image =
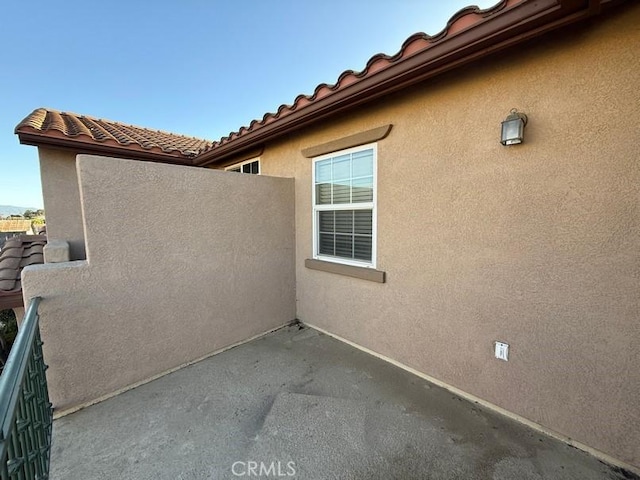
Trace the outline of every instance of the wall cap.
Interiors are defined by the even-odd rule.
[[[70,261],[70,247],[68,242],[64,240],[52,239],[53,240],[48,240],[46,244],[43,249],[44,259],[45,263],[61,263]]]

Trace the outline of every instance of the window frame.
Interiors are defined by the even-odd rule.
[[[261,164],[260,157],[253,157],[255,158],[248,159],[241,162],[230,165],[229,165],[223,169],[226,171],[231,171],[235,169],[240,168],[240,172],[233,172],[235,173],[239,173],[252,174],[247,172],[242,172],[242,166],[243,166],[250,163],[257,162],[258,164],[258,171],[257,175],[261,175]]]
[[[376,269],[377,259],[377,149],[377,143],[370,143],[332,152],[312,158],[312,164],[311,198],[312,208],[312,258],[317,260],[353,266]],[[336,204],[316,204],[316,166],[317,162],[343,155],[364,151],[372,149],[373,173],[373,193],[371,202]],[[335,256],[331,256],[323,255],[318,252],[319,232],[319,211],[337,211],[340,210],[371,210],[372,214],[371,262]]]

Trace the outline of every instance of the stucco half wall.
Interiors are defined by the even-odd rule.
[[[90,156],[78,155],[77,166],[86,237],[87,260],[39,266],[23,270],[24,298],[43,296],[39,311],[52,400],[56,409],[65,410],[84,404],[292,321],[295,317],[294,227],[294,184],[292,179],[261,177],[211,170]]]
[[[471,68],[447,76],[267,146],[261,156],[263,174],[296,177],[297,298],[299,319],[356,343],[629,464],[640,466],[640,117],[637,113],[640,87],[640,4],[629,5],[597,22],[545,40],[539,40]],[[394,124],[390,135],[378,143],[378,269],[387,272],[384,284],[304,268],[312,253],[311,161],[302,155],[302,150],[386,124]],[[499,143],[500,123],[514,106],[529,116],[523,145],[505,148]],[[494,358],[493,341],[509,342],[512,351],[508,363]]]

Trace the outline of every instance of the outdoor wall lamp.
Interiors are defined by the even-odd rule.
[[[502,123],[501,142],[504,146],[519,144],[523,142],[524,132],[524,127],[526,126],[528,119],[526,115],[518,112],[514,107],[506,118]]]

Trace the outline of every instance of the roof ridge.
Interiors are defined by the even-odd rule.
[[[97,145],[89,147],[95,151],[104,148],[116,153],[124,150],[145,158],[156,158],[161,155],[171,163],[184,163],[191,164],[193,158],[211,146],[211,140],[155,129],[68,112],[63,112],[48,108],[37,108],[15,127],[15,133],[19,135],[21,142],[39,145],[43,144],[60,145],[73,148],[75,142],[81,142],[85,148],[92,144]]]
[[[46,107],[41,107],[33,111],[42,110],[46,112],[56,113],[62,115],[66,115],[75,117],[79,119],[85,118],[93,122],[103,122],[120,126],[134,128],[146,131],[181,137],[203,141],[211,142],[212,141],[205,138],[197,137],[190,135],[172,132],[171,131],[152,128],[119,121],[96,117],[95,116],[77,113],[65,110],[63,111]]]

